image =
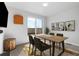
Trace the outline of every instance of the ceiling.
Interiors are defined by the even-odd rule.
[[[43,2],[6,2],[5,4],[8,6],[10,6],[14,8],[20,9],[21,10],[30,12],[44,16],[51,16],[55,14],[70,8],[79,7],[79,3],[77,2],[48,2],[48,6],[46,7],[44,7],[42,6]]]

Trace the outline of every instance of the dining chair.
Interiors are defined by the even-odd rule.
[[[32,55],[34,51],[34,40],[32,36],[30,34],[29,36],[29,44],[30,42],[29,47],[29,51],[30,53],[31,44],[32,46]]]
[[[56,35],[53,33],[48,33],[51,35]]]
[[[63,34],[59,33],[57,33],[57,36],[62,36],[63,38]]]
[[[63,37],[63,34],[59,33],[58,33],[55,35]],[[61,41],[59,44],[59,50],[61,47]]]
[[[51,48],[51,46],[47,44],[42,42],[39,38],[35,37],[34,36],[35,48],[35,52],[34,50],[36,56],[36,50],[37,48],[40,52],[41,57],[42,55],[42,53],[46,50],[50,48]]]

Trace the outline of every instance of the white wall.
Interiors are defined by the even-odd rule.
[[[15,10],[17,9],[11,8],[9,6],[8,10],[9,12],[8,19],[8,23],[7,28],[5,32],[5,36],[3,37],[8,38],[16,38],[16,44],[19,44],[28,42],[27,37],[26,23],[26,17],[25,13],[21,12],[23,11]],[[17,14],[19,14],[23,16],[23,23],[25,24],[22,25],[18,24],[14,24],[13,19],[14,19],[13,16]]]
[[[39,15],[28,12],[22,11],[11,7],[7,6],[9,12],[8,21],[8,25],[5,31],[5,35],[4,33],[5,36],[3,37],[8,38],[16,38],[16,44],[20,44],[25,43],[29,41],[28,39],[27,32],[27,18],[28,16],[32,16],[36,17],[39,16]],[[14,24],[13,21],[13,16],[17,14],[24,16],[23,17],[23,25],[18,24]]]
[[[65,36],[69,38],[65,41],[68,43],[72,43],[71,44],[79,46],[79,7],[75,7],[75,8],[64,10],[66,11],[61,11],[61,12],[55,15],[52,15],[52,16],[48,18],[47,23],[48,28],[49,26],[50,32],[59,33],[63,33],[64,35]],[[51,28],[51,23],[54,22],[52,23],[56,22],[54,23],[58,22],[62,22],[65,21],[63,22],[68,21],[70,20],[75,20],[75,31],[52,31]]]

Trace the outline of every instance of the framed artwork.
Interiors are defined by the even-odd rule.
[[[75,20],[73,20],[65,22],[65,31],[75,31]]]
[[[19,15],[14,15],[14,24],[23,24],[23,16]]]
[[[70,20],[72,21],[60,22],[52,23],[51,26],[52,30],[61,31],[75,31],[75,20]]]
[[[60,31],[64,31],[65,23],[63,22],[59,22],[58,25],[58,30]]]
[[[54,25],[56,25],[55,30],[57,30],[58,32],[59,28],[59,23],[58,22]]]
[[[55,30],[55,23],[52,23],[51,25],[51,29],[54,30]]]

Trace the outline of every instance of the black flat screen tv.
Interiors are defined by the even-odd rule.
[[[8,17],[8,11],[6,7],[4,2],[0,2],[0,27],[7,27]]]

